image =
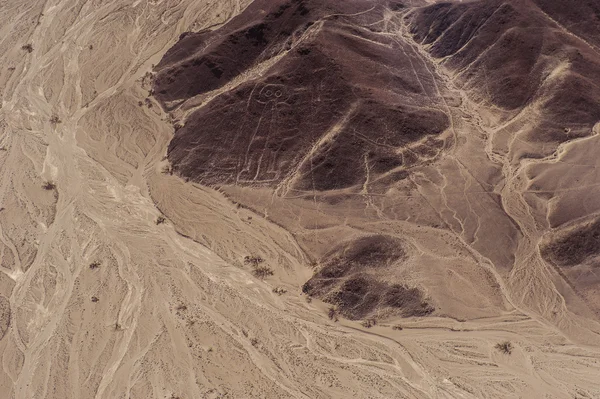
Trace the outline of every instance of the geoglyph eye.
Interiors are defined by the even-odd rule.
[[[285,92],[285,88],[283,86],[274,84],[266,84],[260,91],[258,96],[257,101],[261,103],[266,103],[272,101],[282,101]]]

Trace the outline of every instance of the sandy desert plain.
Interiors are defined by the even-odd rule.
[[[1,0],[0,17],[0,399],[409,398],[600,398],[600,55],[600,6],[597,1],[555,0],[479,0],[462,2],[347,0]]]

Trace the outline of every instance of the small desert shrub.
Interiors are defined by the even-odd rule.
[[[398,330],[399,331],[403,330],[403,327],[399,325],[396,325],[392,326],[393,331],[394,330]]]
[[[258,256],[244,256],[244,263],[251,265],[253,270],[252,272],[254,276],[261,279],[274,274],[273,270],[269,267],[261,264],[265,261],[262,257]]]
[[[333,306],[331,306],[328,310],[328,318],[336,322],[338,321],[337,312],[337,308]]]
[[[166,218],[163,216],[161,215],[157,217],[156,222],[155,220],[156,225],[158,225],[162,224],[166,222]]]
[[[245,256],[244,259],[244,263],[246,264],[250,264],[254,266],[256,266],[264,262],[264,259],[262,257],[258,256]]]
[[[96,260],[91,263],[90,262],[89,268],[93,270],[99,268],[101,264],[101,262]]]
[[[377,323],[375,319],[367,319],[362,322],[361,325],[366,328],[370,328],[376,325]]]
[[[183,304],[181,304],[176,307],[177,312],[178,311],[183,311],[187,310],[187,306]]]
[[[265,278],[274,274],[273,270],[267,266],[265,265],[261,265],[253,268],[253,275],[258,278]]]
[[[288,291],[285,288],[281,287],[277,287],[273,288],[272,292],[277,294],[278,295],[282,295],[286,293]]]
[[[48,190],[54,190],[56,187],[55,183],[54,183],[51,181],[46,181],[42,186],[43,189]]]
[[[33,52],[33,48],[32,44],[28,44],[30,43],[24,45],[20,48],[23,50],[27,51],[29,53]]]
[[[57,114],[53,114],[49,120],[51,124],[56,125],[62,122]]]
[[[507,341],[505,341],[495,345],[495,348],[499,351],[505,354],[511,354],[512,352],[513,347],[511,342]]]
[[[258,346],[259,342],[260,341],[256,338],[252,338],[250,341],[251,343],[254,347]]]
[[[95,303],[99,301],[99,298],[95,296],[92,296],[91,299],[91,301]]]

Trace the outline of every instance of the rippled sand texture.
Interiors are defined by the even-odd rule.
[[[513,292],[514,284],[498,283],[487,273],[496,292],[471,290],[494,309],[488,313],[468,292],[461,298],[466,283],[446,296],[459,299],[448,305],[448,310],[474,307],[461,321],[446,317],[401,320],[402,330],[383,322],[369,329],[342,318],[337,324],[327,318],[326,304],[306,301],[299,288],[311,275],[304,253],[290,233],[263,216],[233,204],[220,193],[163,173],[165,151],[173,132],[167,116],[149,94],[145,76],[183,32],[218,26],[248,5],[244,1],[160,0],[4,0],[0,5],[0,245],[0,398],[350,398],[419,398],[600,397],[600,357],[593,322],[568,313],[544,285],[538,290],[539,279]],[[426,260],[447,259],[471,274],[477,259],[452,250],[454,237],[446,239],[447,251],[429,256],[427,230],[413,233],[424,241],[413,250]],[[274,261],[275,276],[262,281],[253,277],[241,259],[252,252]],[[543,311],[514,295],[535,297],[535,302],[561,314],[560,323],[545,321]],[[501,354],[493,345],[508,339],[515,345],[511,355]],[[433,268],[439,285],[443,287],[445,270]],[[271,291],[277,285],[288,290],[281,296]],[[168,217],[164,223],[157,223],[162,210]],[[519,200],[508,196],[505,205]],[[511,179],[505,191],[517,183]]]

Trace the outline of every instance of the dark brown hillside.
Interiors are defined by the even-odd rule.
[[[183,34],[180,39],[165,55],[157,66],[156,91],[157,98],[164,103],[176,100],[182,100],[214,89],[233,79],[251,66],[268,59],[289,49],[306,31],[312,24],[320,20],[337,19],[340,13],[351,14],[373,8],[373,2],[366,0],[341,1],[301,0],[258,0],[251,3],[247,9],[218,30]],[[379,10],[383,10],[383,5],[376,5]],[[356,18],[370,18],[366,16]]]
[[[541,80],[541,71],[537,63],[543,41],[541,31],[544,24],[542,17],[526,15],[511,5],[501,1],[480,1],[464,4],[454,4],[444,3],[429,7],[417,12],[412,28],[415,39],[430,46],[430,53],[437,58],[447,57],[446,65],[461,72],[467,86],[476,86],[475,81],[485,82],[494,103],[509,109],[514,109],[525,105],[535,91]]]
[[[402,284],[391,284],[380,278],[378,274],[389,276],[394,275],[394,270],[406,257],[401,240],[385,236],[366,236],[340,246],[325,256],[318,271],[303,287],[303,293],[323,298],[327,302],[338,306],[338,311],[343,315],[351,319],[368,318],[376,310],[380,311],[384,310],[407,317],[412,316],[423,316],[432,312],[433,308],[425,299],[423,293],[417,288],[410,288]]]
[[[290,1],[276,3],[256,2],[237,18],[217,32],[187,35],[168,53],[158,67],[154,91],[166,107],[170,100],[184,100],[222,85],[251,66],[279,54],[283,57],[262,76],[249,80],[229,92],[220,95],[189,117],[184,127],[178,130],[169,147],[168,156],[176,173],[207,185],[226,184],[276,186],[284,180],[289,181],[291,189],[323,191],[361,186],[369,173],[374,178],[388,171],[414,165],[403,160],[402,151],[405,146],[427,136],[437,137],[450,125],[429,73],[414,69],[419,62],[409,48],[393,38],[378,32],[377,25],[385,8],[369,2]],[[435,156],[441,147],[436,143],[427,156]],[[363,11],[357,16],[342,16],[358,12]]]
[[[560,24],[566,29],[596,47],[596,50],[600,51],[600,3],[596,0],[534,0],[534,3],[550,17]]]
[[[277,2],[259,1],[251,4],[245,12],[231,21],[224,27],[216,31],[184,34],[176,45],[167,52],[156,68],[159,72],[156,81],[156,97],[163,102],[185,99],[214,89],[229,81],[255,63],[268,58],[283,50],[286,43],[299,28],[306,29],[308,22],[312,20],[310,9],[306,6],[304,1],[286,2],[281,1]]]
[[[542,247],[542,255],[548,260],[559,266],[566,267],[574,266],[582,263],[587,259],[600,253],[600,221],[596,220],[578,228],[556,237],[551,241]]]
[[[442,59],[445,66],[457,73],[458,81],[481,102],[516,111],[533,104],[539,105],[541,115],[539,125],[528,134],[528,140],[547,142],[560,142],[590,133],[592,127],[600,118],[600,92],[597,85],[600,80],[600,54],[576,35],[587,37],[599,28],[600,24],[595,22],[597,6],[592,2],[566,8],[563,2],[546,0],[535,1],[490,0],[456,4],[443,3],[415,10],[408,15],[411,31],[417,41],[427,45],[432,56]],[[575,30],[570,32],[556,22],[558,19]],[[555,16],[550,17],[542,9]],[[575,24],[575,20],[579,20],[581,24]]]
[[[570,227],[565,227],[547,234],[540,246],[541,253],[545,260],[556,267],[577,293],[595,310],[596,314],[600,315],[600,299],[598,295],[598,288],[600,284],[600,277],[598,273],[600,266],[600,220],[594,218],[593,220]]]

